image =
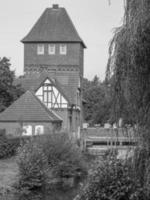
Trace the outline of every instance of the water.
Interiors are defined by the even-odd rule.
[[[17,193],[15,194],[9,193],[2,196],[4,197],[0,196],[0,200],[73,200],[76,195],[77,195],[77,190],[78,192],[77,188],[72,188],[74,189],[67,190],[65,191],[57,190],[49,192],[48,191],[46,192],[37,191],[35,192],[31,192],[28,194],[17,194]]]

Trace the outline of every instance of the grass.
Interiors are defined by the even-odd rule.
[[[18,169],[17,164],[14,156],[13,158],[0,160],[0,193],[5,190],[6,192],[6,190],[10,190],[12,186],[16,181],[17,176],[18,172]]]

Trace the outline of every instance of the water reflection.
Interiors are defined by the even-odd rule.
[[[23,193],[21,194],[15,193],[12,199],[12,197],[11,195],[11,199],[9,198],[6,199],[9,200],[71,200],[76,196],[77,192],[77,188],[73,188],[75,189],[72,189],[64,191],[56,190],[52,192],[53,191],[49,192],[40,192],[42,191],[35,192],[31,192],[27,194]]]

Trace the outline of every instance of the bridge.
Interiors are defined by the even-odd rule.
[[[133,128],[128,129],[124,128],[103,128],[100,127],[96,128],[91,128],[83,129],[82,132],[82,144],[83,150],[91,154],[98,155],[103,155],[104,153],[105,152],[110,149],[117,149],[120,153],[121,154],[133,149],[137,144],[137,137],[135,136],[135,132]]]

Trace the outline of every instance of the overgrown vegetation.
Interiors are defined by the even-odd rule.
[[[37,145],[39,144],[35,141],[37,140],[30,140],[21,146],[18,151],[18,156],[17,161],[19,169],[19,180],[18,185],[19,189],[24,190],[28,190],[45,188],[47,183],[48,164],[47,159],[44,153],[42,148]]]
[[[116,159],[116,156],[109,154],[101,163],[92,174],[87,182],[86,186],[82,189],[81,193],[78,197],[77,199],[80,200],[132,200],[142,200],[143,194],[143,188],[142,188],[139,180],[135,179],[131,162],[128,162]]]
[[[17,150],[20,144],[20,138],[7,138],[5,134],[1,133],[0,134],[0,159],[4,159],[12,157],[12,156],[16,155]]]
[[[9,59],[5,57],[1,58],[0,59],[0,112],[1,112],[7,107],[20,96],[24,92],[20,85],[14,85],[15,73],[10,68],[11,65]]]
[[[34,138],[29,141],[25,144],[20,147],[18,152],[18,156],[17,161],[18,159],[19,173],[19,179],[18,186],[20,190],[33,190],[49,188],[55,188],[59,186],[62,190],[65,179],[66,180],[69,178],[74,178],[72,179],[81,178],[86,172],[86,166],[82,155],[79,149],[68,136],[67,134],[63,133],[56,133],[54,134],[50,134]],[[68,185],[68,189],[69,187],[71,185]]]
[[[96,75],[91,82],[90,80],[84,78],[83,81],[83,97],[86,102],[84,106],[84,113],[85,119],[90,125],[99,124],[104,125],[108,120],[111,121],[111,104],[112,100],[111,95],[111,88],[109,83],[105,84],[107,83],[104,81],[102,83]]]
[[[150,56],[149,58],[150,50],[150,15],[149,11],[150,7],[150,2],[147,0],[130,0],[126,1],[124,21],[122,26],[116,29],[116,31],[111,43],[109,51],[110,55],[107,70],[107,81],[113,76],[114,100],[114,112],[117,120],[119,117],[128,118],[140,126],[149,126],[150,96]]]
[[[131,124],[136,127],[135,129],[136,135],[139,139],[139,145],[135,151],[132,159],[123,161],[113,160],[107,161],[103,167],[103,165],[99,167],[81,193],[81,199],[92,200],[92,199],[107,200],[109,199],[114,200],[124,200],[128,199],[131,200],[135,199],[146,200],[150,200],[150,178],[149,174],[150,164],[150,103],[150,42],[150,0],[125,0],[125,13],[122,27],[116,28],[115,34],[111,42],[109,50],[109,59],[106,74],[106,82],[112,80],[111,86],[113,90],[112,108],[113,108],[112,117],[117,122],[119,118],[123,118],[126,122]]]

